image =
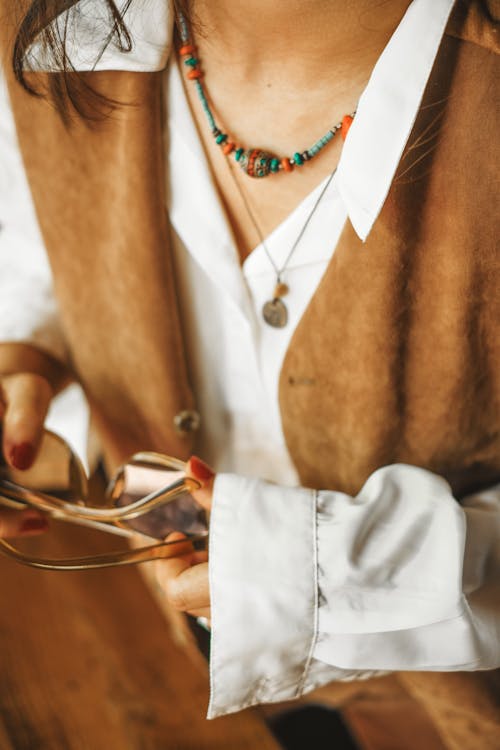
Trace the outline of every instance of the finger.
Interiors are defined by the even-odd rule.
[[[170,604],[176,609],[186,612],[200,612],[204,610],[210,609],[210,599],[208,577],[208,566],[206,563],[191,567],[175,578],[170,581],[166,593]]]
[[[174,578],[190,566],[190,558],[193,552],[193,548],[191,544],[186,541],[186,545],[179,543],[177,548],[178,554],[174,557],[158,560],[155,563],[155,574],[157,582],[161,589],[165,592],[170,578]],[[165,542],[183,542],[181,541],[188,538],[182,532],[173,532],[165,538]]]
[[[206,464],[202,460],[195,456],[191,456],[186,465],[186,474],[192,477],[202,484],[201,488],[190,493],[201,506],[207,510],[211,508],[212,502],[213,488],[215,476],[215,472]]]
[[[170,544],[174,542],[176,543],[175,548],[175,555],[171,558],[165,558],[166,560],[170,559],[175,560],[181,559],[188,563],[189,565],[192,564],[192,558],[196,555],[193,544],[184,533],[176,531],[177,532],[172,532],[165,538],[165,542]],[[182,543],[184,539],[186,543]]]
[[[171,566],[166,570],[169,560],[159,564],[159,582],[170,604],[176,609],[187,612],[210,607],[210,602],[208,576],[208,564],[206,563],[190,566],[184,561],[177,559],[176,564]],[[164,565],[164,571],[160,570]],[[181,567],[184,562],[185,567]]]
[[[41,514],[34,510],[19,511],[8,509],[2,509],[0,512],[0,538],[7,538],[24,536],[33,536],[47,530],[49,525],[48,520]]]
[[[196,565],[202,563],[208,562],[208,551],[204,550],[194,551],[190,557],[190,562],[191,566]]]
[[[181,556],[155,561],[155,573],[157,584],[165,596],[170,600],[170,592],[176,585],[173,581],[190,567],[190,562],[187,556]]]
[[[21,373],[3,377],[1,382],[3,395],[3,452],[6,459],[14,468],[23,470],[29,468],[34,460],[42,437],[44,421],[53,395],[53,391],[48,381],[42,376],[32,373]]]

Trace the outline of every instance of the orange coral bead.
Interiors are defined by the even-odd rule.
[[[235,148],[235,144],[231,142],[227,142],[223,147],[222,151],[225,155],[229,155]]]
[[[195,46],[191,44],[186,44],[180,48],[179,53],[181,55],[188,55],[195,54],[196,50]]]
[[[278,282],[280,283],[277,283],[274,290],[273,295],[274,298],[280,298],[287,295],[289,293],[289,289],[288,285],[282,282]]]
[[[346,138],[349,130],[353,121],[353,117],[349,115],[345,115],[342,120],[341,129],[341,136],[344,142]]]
[[[203,72],[198,68],[194,68],[187,73],[187,78],[191,80],[203,78]]]
[[[281,161],[282,166],[284,171],[289,172],[293,171],[293,166],[288,158],[283,158]]]

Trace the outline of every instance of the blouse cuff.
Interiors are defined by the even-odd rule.
[[[499,625],[494,586],[496,564],[492,560],[498,547],[498,505],[475,522],[470,509],[461,509],[445,480],[423,469],[407,465],[392,465],[375,471],[355,498],[332,492],[321,492],[318,504],[318,546],[320,605],[314,658],[322,662],[348,669],[447,671],[493,668],[498,665],[498,642],[493,632]],[[466,597],[464,592],[477,590],[483,601],[483,612],[478,608],[475,596]],[[492,530],[488,535],[480,522]]]
[[[209,565],[212,614],[211,693],[209,719],[256,704],[289,700],[333,680],[360,679],[393,670],[431,670],[492,669],[499,665],[498,573],[500,556],[498,492],[471,499],[460,508],[446,480],[418,467],[392,464],[373,473],[355,498],[338,492],[279,487],[265,481],[224,474],[216,476],[211,524]]]
[[[300,694],[312,655],[317,609],[316,522],[316,492],[302,488],[285,490],[265,481],[224,474],[216,476],[211,520],[209,570],[212,608],[211,679],[211,698],[207,718],[212,718],[256,704],[289,700]]]

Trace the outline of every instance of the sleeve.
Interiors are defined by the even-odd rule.
[[[371,475],[355,498],[339,492],[278,487],[265,481],[224,474],[216,478],[211,522],[209,568],[212,611],[211,684],[209,719],[259,703],[289,700],[333,680],[362,679],[393,670],[449,671],[491,669],[500,666],[500,486],[470,497],[459,506],[445,480],[421,468],[399,464],[381,468]]]
[[[62,361],[67,361],[65,342],[52,289],[51,273],[40,233],[23,167],[5,83],[0,67],[0,342],[20,342],[33,344]]]

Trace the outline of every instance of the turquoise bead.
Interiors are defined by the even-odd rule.
[[[184,64],[191,67],[195,67],[199,62],[199,60],[194,57],[192,57],[184,61]]]
[[[225,141],[227,140],[227,134],[220,133],[216,138],[216,142],[217,144],[221,144]]]
[[[300,153],[296,152],[294,155],[294,161],[296,165],[302,165],[303,163],[303,159]]]
[[[242,148],[238,148],[235,152],[235,160],[239,162],[244,152],[244,149]]]
[[[270,171],[275,173],[279,171],[280,161],[276,158],[272,158],[270,164]]]

